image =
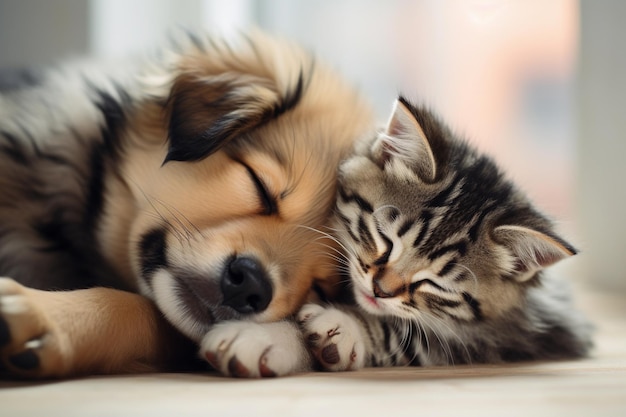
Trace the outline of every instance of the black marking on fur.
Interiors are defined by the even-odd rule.
[[[361,210],[369,214],[373,213],[373,208],[372,204],[368,202],[365,198],[357,194],[349,194],[341,188],[339,190],[339,195],[342,200],[347,203],[351,203],[352,202],[356,203]]]
[[[458,308],[461,304],[461,302],[444,298],[433,294],[428,293],[423,296],[431,310],[437,310],[447,315],[447,312],[442,309],[443,307],[452,308]]]
[[[409,291],[412,295],[421,285],[428,284],[443,292],[450,292],[433,281],[429,279],[423,279],[418,281],[414,282],[409,285]]]
[[[460,175],[456,175],[448,186],[442,191],[425,204],[426,206],[433,207],[443,207],[447,206],[449,197],[457,187],[459,183],[463,177]]]
[[[460,256],[464,256],[467,251],[467,245],[466,241],[462,240],[461,241],[448,245],[436,250],[428,255],[429,260],[434,260],[448,253],[457,252]]]
[[[372,250],[374,247],[374,242],[373,237],[366,224],[364,220],[363,216],[359,216],[358,221],[358,229],[359,233],[360,241],[366,248]]]
[[[473,225],[470,228],[468,232],[468,236],[471,242],[476,242],[478,238],[479,234],[480,228],[485,219],[487,215],[491,213],[495,205],[490,206],[483,209]]]
[[[381,321],[381,325],[383,332],[383,345],[386,353],[391,351],[391,333],[390,329],[388,325],[385,321]]]
[[[412,219],[406,219],[402,224],[398,230],[397,235],[400,238],[406,234],[412,227],[415,223],[416,222]]]
[[[114,98],[110,93],[94,88],[94,93],[96,97],[96,105],[103,118],[103,124],[100,130],[102,142],[96,140],[89,155],[90,162],[89,166],[91,170],[86,187],[85,217],[84,221],[88,230],[93,230],[101,214],[104,203],[105,184],[104,179],[107,174],[105,160],[119,158],[120,146],[120,136],[126,123],[126,116],[125,109],[131,108],[131,97],[118,85],[117,91],[121,99]]]
[[[89,166],[91,171],[88,180],[86,188],[85,215],[84,220],[87,230],[93,230],[101,215],[104,203],[104,195],[105,189],[104,180],[106,173],[103,156],[106,152],[103,145],[94,145],[89,156],[90,162]]]
[[[438,275],[442,277],[445,276],[452,271],[452,270],[456,265],[457,261],[453,259],[445,264],[439,272]]]
[[[394,207],[392,207],[387,209],[387,221],[391,223],[395,222],[399,217],[400,215],[400,210]]]
[[[384,253],[377,259],[373,262],[374,265],[379,266],[387,264],[388,261],[392,250],[393,250],[393,242],[384,234],[380,233],[380,237],[384,240],[386,247],[386,249]]]
[[[141,238],[139,244],[139,254],[141,262],[141,275],[146,282],[151,286],[152,277],[154,272],[161,268],[167,267],[166,250],[166,234],[165,229],[157,228],[145,233]]]
[[[111,93],[95,88],[94,92],[96,96],[96,104],[103,117],[104,123],[101,129],[101,134],[104,144],[109,155],[113,155],[120,150],[121,145],[120,140],[120,134],[127,121],[127,112],[132,109],[132,99],[122,86],[115,85],[116,92],[120,98],[115,98]]]
[[[528,351],[523,348],[517,347],[511,347],[507,346],[507,347],[500,348],[499,354],[501,359],[506,362],[516,362],[529,361],[534,359],[534,355]]]
[[[356,258],[359,265],[364,273],[368,273],[370,266],[365,264],[362,259],[361,257],[357,256]]]
[[[418,235],[412,244],[413,248],[418,249],[421,245],[428,232],[430,227],[430,223],[433,217],[433,215],[431,211],[426,210],[421,213],[420,219],[421,227]]]
[[[29,161],[29,159],[24,148],[23,144],[13,135],[7,132],[2,131],[0,134],[5,140],[0,145],[0,151],[4,153],[8,157],[15,162],[19,164],[26,165]],[[6,140],[6,144],[4,143]]]
[[[104,179],[106,175],[105,162],[106,158],[117,159],[120,148],[120,134],[126,123],[126,117],[124,109],[130,107],[131,103],[130,96],[118,85],[119,100],[113,97],[110,93],[94,88],[94,93],[96,97],[96,106],[101,113],[104,122],[100,129],[100,135],[102,142],[94,141],[89,155],[91,172],[86,187],[86,198],[85,221],[86,226],[92,231],[100,217],[104,203]]]
[[[336,213],[336,214],[346,228],[350,228],[351,223],[350,219],[349,219],[341,213],[339,212]]]
[[[345,230],[353,241],[357,244],[360,243],[360,239],[353,233],[351,225],[351,220],[342,214],[341,214],[338,210],[336,214],[345,227]]]
[[[304,74],[302,69],[300,69],[297,82],[294,88],[286,93],[279,104],[275,107],[272,110],[269,114],[265,115],[264,120],[269,120],[273,119],[286,112],[296,107],[300,101],[306,88],[304,80]]]
[[[462,294],[463,298],[468,305],[471,309],[473,313],[475,320],[479,321],[483,319],[482,311],[481,310],[480,303],[468,293],[467,292],[463,292]]]
[[[370,367],[371,366],[376,367],[382,366],[381,365],[377,359],[377,358],[374,353],[371,353],[368,358]]]
[[[330,300],[328,296],[324,290],[318,283],[314,282],[312,286],[312,289],[320,301],[320,302],[325,303],[329,302]]]

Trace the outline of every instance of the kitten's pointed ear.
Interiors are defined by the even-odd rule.
[[[398,157],[407,165],[415,168],[419,176],[428,181],[434,181],[437,171],[436,162],[429,142],[422,128],[412,113],[403,100],[400,99],[395,101],[392,113],[384,133],[381,139],[383,163]]]
[[[493,233],[496,240],[505,246],[514,258],[509,268],[517,280],[521,282],[530,279],[540,270],[577,253],[576,249],[561,239],[523,226],[506,225],[495,228]]]

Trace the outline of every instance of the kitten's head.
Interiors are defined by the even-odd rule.
[[[339,238],[347,253],[354,292],[359,304],[372,313],[412,318],[437,319],[472,322],[500,316],[513,307],[520,305],[527,289],[539,282],[541,269],[576,253],[575,249],[556,234],[550,221],[536,210],[525,195],[504,177],[490,158],[477,152],[458,138],[431,113],[400,98],[396,103],[386,129],[371,140],[362,143],[356,154],[341,165],[337,215]]]

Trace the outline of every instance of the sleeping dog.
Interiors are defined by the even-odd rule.
[[[371,109],[341,78],[293,44],[257,32],[233,45],[216,38],[185,35],[175,37],[169,46],[143,60],[112,66],[91,62],[76,62],[43,71],[18,72],[0,82],[0,277],[0,362],[6,373],[14,377],[36,378],[167,369],[184,351],[185,341],[198,343],[216,322],[244,320],[259,322],[275,321],[291,314],[302,304],[315,282],[330,282],[337,274],[319,229],[324,228],[333,205],[337,164],[350,150],[355,139],[371,127]]]

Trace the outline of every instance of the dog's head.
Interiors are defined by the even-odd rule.
[[[276,320],[293,313],[303,302],[315,279],[323,280],[335,274],[331,243],[322,235],[333,206],[337,166],[361,134],[371,128],[371,110],[343,81],[296,46],[258,34],[237,48],[203,40],[177,56],[167,93],[162,96],[165,112],[147,111],[129,141],[122,175],[134,195],[136,208],[118,211],[131,214],[129,235],[130,267],[138,278],[141,291],[153,298],[169,320],[191,338],[198,339],[217,321],[242,318],[258,321]]]

